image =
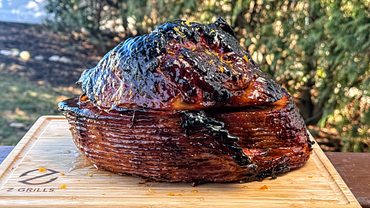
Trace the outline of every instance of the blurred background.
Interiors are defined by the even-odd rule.
[[[119,43],[131,37],[148,33],[164,22],[179,19],[207,23],[212,22],[221,16],[234,28],[237,40],[247,49],[261,69],[270,74],[291,93],[311,133],[325,151],[370,152],[370,0],[316,0],[290,1],[258,0],[225,0],[221,1],[209,0],[138,0],[132,1],[104,0],[0,0],[0,145],[15,145],[40,116],[60,114],[57,109],[57,103],[69,97],[78,95],[82,92],[75,84],[83,70],[94,67],[103,55]]]

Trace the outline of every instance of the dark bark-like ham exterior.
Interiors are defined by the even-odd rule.
[[[68,118],[76,145],[97,167],[117,173],[122,173],[146,177],[157,181],[178,182],[191,182],[200,183],[209,181],[220,182],[260,180],[268,176],[275,176],[276,173],[283,172],[302,166],[309,157],[310,149],[304,125],[291,103],[281,106],[257,107],[247,107],[236,111],[229,109],[225,111],[218,111],[214,109],[202,112],[201,116],[215,118],[219,121],[206,121],[202,124],[185,126],[187,117],[183,111],[168,110],[164,111],[150,110],[133,110],[105,112],[93,106],[90,101],[79,101],[75,98],[60,103],[60,107]],[[236,136],[236,140],[225,138],[217,134],[221,128],[228,134]],[[220,120],[225,126],[220,126]],[[243,156],[248,159],[243,162]],[[283,97],[289,100],[288,96]]]
[[[167,110],[196,110],[218,106],[237,107],[251,105],[260,105],[277,101],[282,98],[281,86],[259,69],[245,50],[230,33],[231,29],[224,31],[227,24],[222,18],[213,23],[206,25],[182,21],[168,22],[158,27],[148,35],[128,39],[117,46],[107,54],[96,67],[85,71],[78,82],[90,100],[98,107],[106,110],[128,108],[145,108]]]
[[[59,103],[59,109],[63,111],[70,124],[74,140],[77,146],[98,168],[118,173],[139,176],[157,181],[202,183],[207,182],[227,182],[261,180],[269,176],[274,178],[277,174],[301,167],[309,158],[312,148],[303,119],[298,113],[291,97],[283,88],[258,68],[249,55],[238,43],[230,26],[220,17],[215,23],[205,25],[183,21],[168,22],[158,27],[150,34],[126,40],[108,53],[95,68],[84,71],[78,82],[81,86],[84,93],[78,98],[72,98]]]

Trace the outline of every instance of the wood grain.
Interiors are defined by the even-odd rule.
[[[370,153],[337,153],[327,152],[326,154],[337,170],[341,175],[346,184],[350,184],[350,188],[353,193],[363,208],[370,208],[370,178],[369,174],[370,166]]]
[[[109,172],[98,170],[84,158],[74,145],[67,121],[62,117],[45,117],[40,118],[7,158],[0,166],[0,206],[30,206],[34,207],[57,206],[63,207],[88,206],[97,206],[164,207],[198,207],[203,206],[226,207],[246,206],[261,207],[361,207],[357,201],[318,145],[314,145],[314,151],[309,161],[302,168],[279,176],[274,180],[265,179],[264,181],[241,184],[235,183],[222,184],[216,183],[209,183],[193,187],[185,183],[168,183],[148,182],[141,178],[129,176],[120,176]],[[269,189],[261,189],[265,184]]]

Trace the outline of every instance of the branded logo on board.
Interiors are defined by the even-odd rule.
[[[6,192],[16,192],[20,193],[25,192],[23,193],[30,192],[54,192],[56,188],[35,187],[33,186],[38,185],[42,185],[51,183],[57,179],[59,178],[57,177],[52,176],[60,172],[50,169],[42,169],[42,171],[39,170],[41,169],[33,169],[23,173],[18,177],[24,179],[17,182],[32,186],[30,188],[29,186],[26,188],[22,187],[14,188],[8,188],[7,187]]]
[[[41,185],[50,183],[56,180],[58,177],[49,178],[51,177],[48,177],[58,173],[60,172],[50,169],[44,169],[46,170],[45,174],[36,176],[35,177],[33,173],[32,176],[33,177],[27,178],[26,176],[32,175],[30,174],[34,172],[39,172],[39,169],[35,169],[26,172],[20,175],[19,177],[26,177],[24,180],[18,181],[21,183],[29,185]]]

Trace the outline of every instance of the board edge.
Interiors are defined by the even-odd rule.
[[[354,205],[360,208],[362,207],[357,200],[349,188],[335,168],[328,158],[324,152],[310,133],[308,133],[311,140],[315,141],[315,145],[314,143],[313,148],[314,149],[313,154],[316,154],[318,159],[322,166],[324,167],[328,174],[331,179],[335,184],[330,184],[332,188],[336,191],[337,191],[338,198],[344,202],[347,201],[346,205],[347,204]],[[340,194],[337,190],[334,189],[338,189],[340,190]],[[317,163],[319,161],[314,161]]]
[[[64,116],[49,116],[41,116],[33,125],[7,157],[5,158],[3,162],[0,166],[0,189],[2,189],[8,178],[16,168],[20,164],[22,160],[20,157],[22,157],[28,153],[37,140],[35,138],[42,134],[47,127],[50,122],[54,120],[66,120]],[[313,153],[317,156],[316,158],[320,161],[314,161],[321,163],[321,164],[332,179],[335,184],[331,184],[332,187],[337,186],[340,191],[337,190],[339,196],[345,203],[338,206],[348,205],[350,207],[354,206],[361,207],[361,206],[351,191],[321,148],[314,139],[311,134],[308,133],[311,140],[315,141],[315,144],[313,146]],[[346,204],[346,199],[348,201]]]
[[[46,115],[38,118],[32,126],[13,149],[0,165],[0,189],[2,189],[8,178],[16,168],[21,162],[23,157],[28,153],[29,149],[31,149],[33,145],[37,140],[38,136],[40,136],[44,130],[52,120],[56,119],[65,120],[65,116],[54,116]]]

